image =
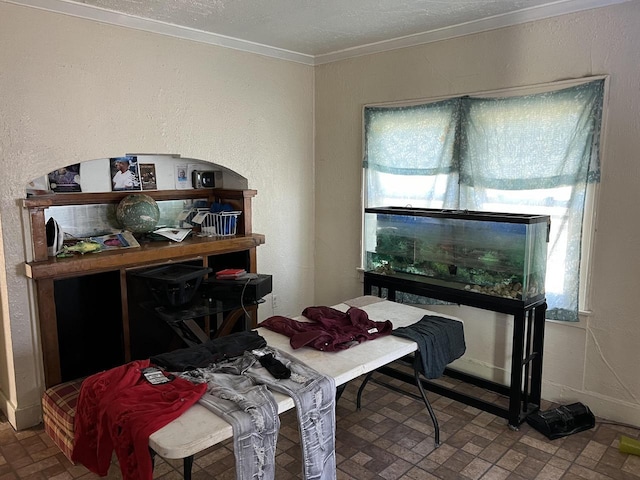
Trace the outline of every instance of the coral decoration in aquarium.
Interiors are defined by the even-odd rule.
[[[433,281],[450,287],[494,296],[527,301],[544,297],[548,234],[550,223],[550,216],[393,207],[381,207],[365,209],[365,232],[366,270],[388,275],[400,273],[420,276],[425,281]]]

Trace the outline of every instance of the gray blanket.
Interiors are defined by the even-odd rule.
[[[427,379],[433,379],[441,377],[447,365],[463,355],[466,349],[463,326],[462,322],[442,317],[430,315],[425,315],[421,320],[409,326],[398,328],[392,331],[392,335],[410,339],[417,343],[422,362],[421,372]]]

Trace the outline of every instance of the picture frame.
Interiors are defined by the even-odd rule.
[[[156,169],[155,164],[143,164],[139,164],[141,185],[142,190],[157,190],[157,184]]]
[[[191,180],[188,174],[188,166],[185,164],[175,165],[175,187],[177,190],[188,189],[192,188]]]
[[[121,157],[114,157],[109,159],[110,165],[112,191],[133,190],[141,190],[141,184],[139,168],[137,160],[137,156],[128,155]]]
[[[80,163],[78,163],[63,167],[58,169],[48,174],[49,187],[51,191],[58,193],[77,192],[81,192],[80,173]]]

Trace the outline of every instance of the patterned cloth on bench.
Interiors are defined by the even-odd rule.
[[[74,419],[76,411],[76,407],[81,385],[83,379],[77,379],[57,385],[46,390],[43,395],[42,399],[43,413],[43,421],[45,431],[70,461],[74,443]]]

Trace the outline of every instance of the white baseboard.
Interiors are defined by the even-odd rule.
[[[7,399],[3,392],[0,392],[0,407],[6,416],[12,427],[17,431],[23,430],[38,425],[42,422],[42,407],[40,403],[23,408],[18,409],[14,404]]]
[[[627,402],[615,398],[604,396],[594,392],[578,390],[564,385],[560,385],[545,381],[543,376],[542,395],[543,400],[560,404],[568,404],[576,402],[580,402],[587,406],[598,419],[606,420],[640,427],[640,405]],[[452,368],[498,383],[507,384],[509,377],[509,371],[469,359],[463,357],[452,364]]]

